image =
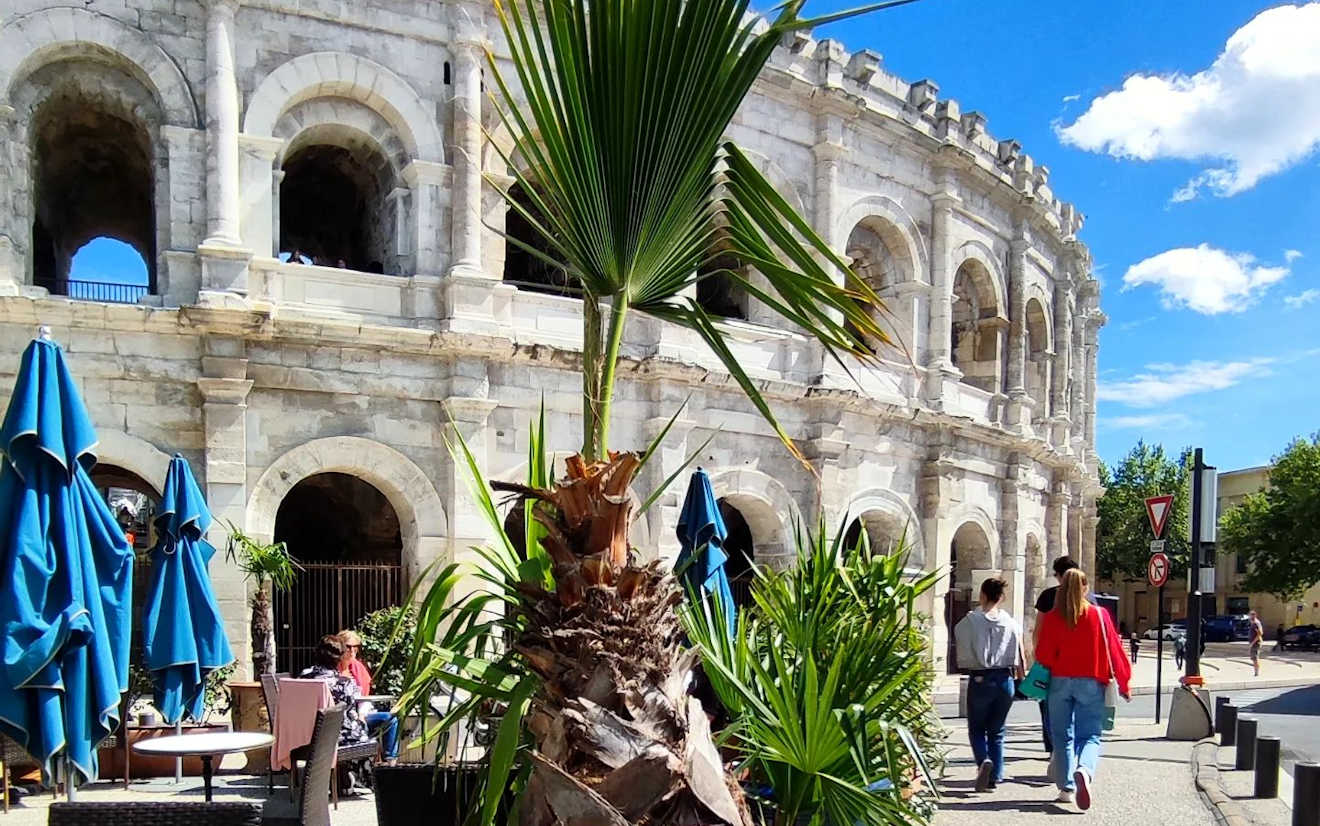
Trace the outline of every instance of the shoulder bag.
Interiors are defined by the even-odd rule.
[[[1105,715],[1103,725],[1103,730],[1108,731],[1114,728],[1119,696],[1116,675],[1113,668],[1112,659],[1108,642],[1108,622],[1106,618],[1107,610],[1098,606],[1092,606],[1092,610],[1099,610],[1100,641],[1106,656],[1109,674],[1109,678],[1104,691],[1104,699]]]

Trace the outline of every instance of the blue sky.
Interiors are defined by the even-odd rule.
[[[1191,444],[1204,446],[1208,462],[1225,469],[1263,464],[1292,438],[1320,428],[1320,337],[1315,319],[1320,301],[1320,88],[1320,3],[1290,6],[1231,0],[1125,0],[991,4],[976,0],[923,0],[815,32],[883,54],[885,68],[909,80],[932,78],[945,96],[986,115],[991,135],[1020,140],[1026,153],[1051,169],[1051,186],[1059,197],[1077,204],[1087,218],[1081,237],[1091,249],[1109,322],[1101,333],[1098,449],[1103,459],[1114,462],[1140,438],[1175,448]],[[860,0],[814,0],[808,14],[859,6]]]

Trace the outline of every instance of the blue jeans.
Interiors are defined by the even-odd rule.
[[[365,722],[369,733],[381,740],[383,757],[387,760],[397,759],[399,750],[398,739],[398,719],[389,712],[381,711],[369,712],[365,717]]]
[[[1097,680],[1087,677],[1055,677],[1051,681],[1048,697],[1049,715],[1053,745],[1052,767],[1056,784],[1060,790],[1075,791],[1073,774],[1079,767],[1085,769],[1094,778],[1101,753],[1101,739],[1106,712],[1104,704],[1104,687]]]
[[[974,759],[978,766],[987,759],[991,761],[993,768],[992,779],[997,783],[1003,780],[1003,748],[1005,721],[1011,709],[1015,688],[1011,672],[1005,668],[973,674],[969,680],[967,701],[968,711],[968,731]]]

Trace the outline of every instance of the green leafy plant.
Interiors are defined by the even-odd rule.
[[[753,782],[762,788],[776,825],[924,824],[931,815],[934,791],[931,770],[943,734],[931,702],[931,674],[925,634],[918,622],[917,601],[939,578],[934,572],[911,577],[905,570],[908,555],[903,543],[888,557],[871,551],[864,537],[855,545],[845,544],[843,531],[829,538],[822,523],[814,533],[798,532],[796,566],[782,572],[756,569],[751,608],[739,614],[737,635],[731,640],[719,606],[694,595],[683,615],[685,631],[700,650],[707,680],[733,720],[722,736],[727,746],[738,753]]]
[[[372,671],[373,693],[396,695],[403,689],[408,654],[405,641],[412,640],[416,633],[417,610],[410,605],[406,607],[395,606],[377,610],[361,618],[354,628],[362,639],[362,648],[358,655]]]
[[[237,663],[235,662],[220,668],[212,670],[207,674],[205,682],[205,709],[203,723],[207,722],[214,716],[224,716],[232,710],[233,704],[232,692],[228,685],[237,670]]]
[[[233,563],[257,586],[251,602],[252,662],[255,675],[274,673],[275,667],[274,626],[271,591],[285,591],[292,586],[301,567],[291,555],[283,542],[265,543],[247,535],[228,521],[229,533],[226,549],[226,559]]]

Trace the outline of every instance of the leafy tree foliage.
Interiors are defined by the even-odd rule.
[[[1096,563],[1100,576],[1110,578],[1145,576],[1150,552],[1151,530],[1144,502],[1146,498],[1167,494],[1175,496],[1165,528],[1165,553],[1169,555],[1175,572],[1185,572],[1189,559],[1188,512],[1190,505],[1189,477],[1192,451],[1187,447],[1177,459],[1169,456],[1161,445],[1149,445],[1140,440],[1135,447],[1112,469],[1102,463],[1099,469],[1101,482],[1107,490],[1098,503]]]
[[[1320,432],[1308,439],[1294,439],[1282,454],[1276,457],[1269,473],[1267,490],[1247,497],[1242,504],[1220,516],[1219,546],[1225,551],[1236,553],[1246,560],[1248,573],[1242,583],[1246,591],[1271,593],[1284,600],[1295,599],[1320,579]]]

